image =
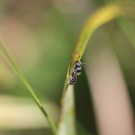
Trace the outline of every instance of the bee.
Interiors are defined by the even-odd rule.
[[[72,85],[76,82],[77,78],[81,73],[82,66],[82,62],[81,61],[77,61],[76,60],[75,65],[71,73],[71,77],[69,79],[68,84],[71,85]]]

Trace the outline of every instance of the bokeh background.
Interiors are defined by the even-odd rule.
[[[88,16],[105,4],[102,0],[0,0],[0,37],[27,78],[37,94],[47,109],[48,113],[52,116],[56,123],[58,123],[60,115],[60,100],[68,65],[76,40],[77,36]],[[120,28],[116,20],[105,25],[95,32],[86,50],[83,60],[84,64],[82,73],[77,82],[75,94],[76,103],[77,123],[79,130],[83,130],[88,134],[98,134],[97,124],[96,124],[93,100],[91,93],[91,90],[94,86],[92,77],[94,78],[93,72],[96,74],[99,70],[98,74],[102,73],[102,79],[107,78],[106,74],[111,73],[105,72],[108,68],[112,71],[117,67],[115,72],[111,74],[116,74],[113,80],[118,77],[119,79],[119,72],[124,84],[132,110],[135,112],[135,64],[134,60],[135,56],[135,50],[131,43]],[[52,135],[47,122],[45,123],[44,118],[42,114],[30,97],[25,88],[12,71],[6,62],[4,56],[0,53],[0,135],[40,135],[45,134]],[[133,27],[135,27],[134,23],[134,19],[129,19]],[[103,69],[101,73],[99,69]],[[112,88],[114,86],[112,82]]]

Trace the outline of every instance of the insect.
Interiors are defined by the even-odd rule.
[[[76,60],[75,65],[71,73],[71,77],[69,79],[68,83],[69,85],[73,85],[76,81],[77,80],[77,76],[79,76],[81,72],[82,66],[82,62],[81,61],[77,61]]]
[[[82,62],[80,61],[76,61],[76,63],[74,69],[74,71],[78,74],[76,75],[80,75],[82,67]]]

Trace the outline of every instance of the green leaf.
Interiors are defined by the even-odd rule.
[[[63,95],[63,97],[68,87],[68,81],[71,75],[71,71],[73,70],[74,64],[76,61],[80,61],[80,59],[81,59],[85,49],[86,49],[86,44],[87,46],[88,41],[97,28],[98,28],[104,24],[111,21],[116,18],[120,16],[122,14],[122,10],[121,6],[117,5],[110,5],[106,6],[102,8],[89,17],[84,26],[78,37],[77,43],[74,50],[71,58],[70,61],[68,69],[67,75],[64,86]]]
[[[58,135],[74,135],[76,134],[75,119],[74,104],[74,93],[73,95],[74,91],[74,87],[75,86],[71,85],[69,86],[64,99],[63,98],[63,103],[62,112],[61,119],[59,125]]]
[[[29,83],[20,69],[14,61],[13,59],[4,45],[5,44],[0,43],[0,48],[4,55],[9,65],[14,72],[21,81],[23,85],[27,88],[27,90],[30,94],[33,99],[41,111],[44,116],[47,120],[54,134],[55,135],[57,135],[57,132],[55,124],[51,118],[47,113],[40,101],[35,93],[33,89]]]
[[[80,60],[81,59],[84,52],[89,39],[97,28],[98,28],[104,24],[120,16],[122,10],[120,6],[116,5],[110,5],[102,8],[89,17],[86,23],[83,28],[78,37],[77,43],[73,52],[69,65],[67,75],[64,86],[62,101],[62,113],[58,131],[59,135],[75,135],[76,133],[75,129],[76,129],[75,125],[74,122],[75,124],[74,103],[74,86],[72,85],[68,85],[68,81],[71,76],[72,71],[74,67],[75,62]]]
[[[122,18],[118,19],[118,22],[120,27],[123,32],[127,37],[133,46],[135,47],[135,29],[133,27],[131,22],[125,18]]]

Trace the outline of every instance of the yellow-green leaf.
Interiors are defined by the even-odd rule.
[[[77,43],[73,52],[69,65],[67,75],[65,82],[63,94],[62,101],[62,113],[59,125],[58,132],[59,135],[74,135],[76,134],[75,129],[76,129],[75,125],[74,102],[74,89],[73,85],[68,85],[68,81],[71,76],[72,71],[74,67],[75,62],[80,60],[81,59],[85,49],[88,41],[91,36],[95,30],[104,24],[120,16],[121,14],[122,9],[121,8],[119,5],[109,5],[102,8],[89,17],[86,23],[83,28],[78,37]]]
[[[83,28],[78,37],[77,43],[74,50],[71,58],[70,61],[68,69],[67,76],[65,82],[64,89],[63,93],[65,93],[68,87],[68,79],[70,78],[72,69],[73,69],[74,65],[74,64],[76,61],[80,61],[80,59],[81,59],[85,49],[88,41],[91,36],[95,30],[104,24],[118,17],[122,14],[122,10],[121,6],[117,5],[109,5],[107,6],[106,6],[102,8],[90,16],[86,22],[86,23]]]
[[[74,97],[72,96],[74,96],[73,92],[74,94],[74,89],[73,85],[70,85],[68,88],[67,93],[66,91],[65,98],[63,100],[63,105],[62,110],[61,117],[58,130],[58,135],[74,135],[76,134],[75,119],[74,104]]]

